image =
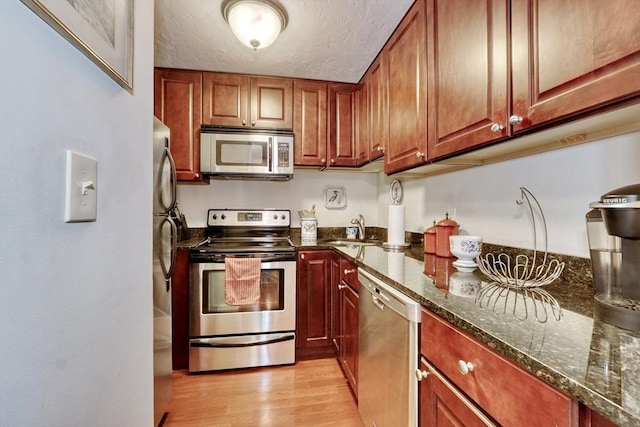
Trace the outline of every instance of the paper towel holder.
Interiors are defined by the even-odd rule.
[[[391,182],[390,187],[390,197],[392,204],[397,205],[401,204],[402,203],[403,195],[403,188],[401,182],[396,179]]]

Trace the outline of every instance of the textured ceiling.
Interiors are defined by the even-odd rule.
[[[155,0],[155,66],[162,67],[229,72],[313,79],[356,83],[362,77],[414,0],[279,0],[289,16],[289,24],[272,46],[256,51],[244,46],[233,35],[220,12],[222,0]]]

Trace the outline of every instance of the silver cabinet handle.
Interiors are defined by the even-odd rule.
[[[523,121],[523,117],[519,115],[514,115],[510,116],[508,121],[509,123],[509,125],[518,125],[522,123]]]
[[[459,372],[463,375],[467,375],[470,372],[474,370],[474,366],[471,362],[467,362],[459,359],[458,364],[458,368]]]
[[[423,158],[425,155],[425,153],[423,152],[418,151],[417,153],[416,151],[416,157],[419,158]]]
[[[377,151],[381,152],[383,151],[383,147],[382,146],[378,146],[377,149]]]
[[[339,286],[337,286],[339,290],[341,290],[347,288],[347,285],[339,284],[337,285]]]
[[[343,275],[348,275],[353,273],[356,272],[356,269],[344,269],[343,273],[345,274]]]
[[[490,129],[492,133],[500,133],[504,128],[505,127],[498,123],[493,123]]]

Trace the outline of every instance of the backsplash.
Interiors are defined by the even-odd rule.
[[[565,263],[564,269],[559,279],[564,282],[584,287],[593,287],[593,279],[590,259],[559,254],[548,253],[549,256]],[[483,243],[483,254],[490,253],[504,253],[513,258],[518,255],[532,256],[534,251],[526,249],[505,246],[488,243]],[[318,242],[340,239],[345,239],[345,227],[318,227]],[[405,241],[411,244],[410,252],[413,257],[421,258],[423,254],[423,234],[410,232],[405,232]],[[385,243],[387,236],[387,229],[378,227],[366,227],[366,235],[367,239],[374,239]],[[300,228],[292,228],[291,233],[293,242],[300,240]]]

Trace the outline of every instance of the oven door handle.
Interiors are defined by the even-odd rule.
[[[190,339],[190,347],[219,348],[248,347],[255,346],[264,345],[287,341],[295,339],[295,333],[291,332],[290,333],[274,334],[269,334],[246,336],[215,337],[209,338],[196,338]]]

